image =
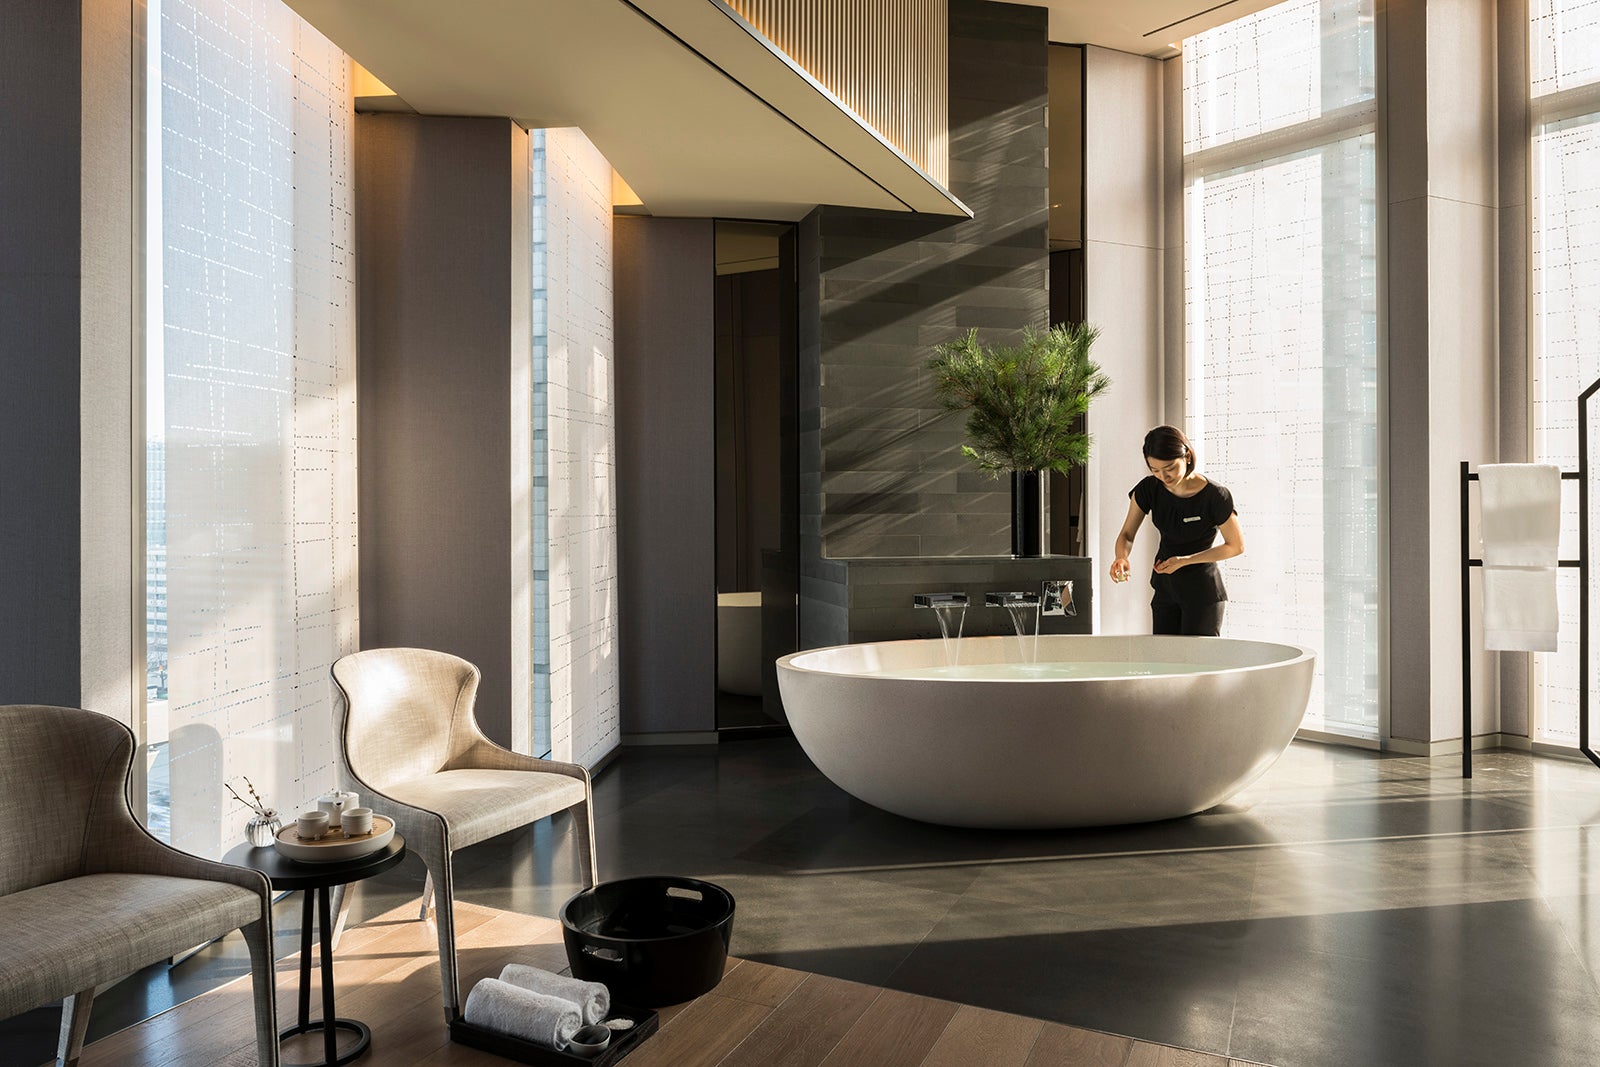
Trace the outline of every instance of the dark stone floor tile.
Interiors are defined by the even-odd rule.
[[[1003,859],[1036,859],[1054,857],[1096,856],[1165,851],[1239,847],[1279,843],[1280,839],[1271,834],[1264,824],[1249,811],[1236,806],[1225,806],[1185,818],[1124,826],[1050,831],[1014,831],[997,834],[996,856]]]
[[[990,859],[996,854],[1002,836],[988,831],[937,826],[897,816],[852,799],[844,804],[813,808],[740,851],[740,858],[801,871],[872,869],[913,865],[928,865]]]
[[[1282,951],[1297,939],[1256,930],[1247,952],[1238,990],[1230,1055],[1287,1067],[1342,1067],[1349,1064],[1448,1064],[1454,1067],[1501,1067],[1508,1064],[1593,1064],[1600,1037],[1595,984],[1560,943],[1552,921],[1528,902],[1332,917],[1358,933],[1377,954]]]
[[[706,746],[694,746],[647,753],[645,749],[625,749],[593,782],[595,815],[613,812],[665,789],[692,780],[715,780],[717,770],[716,749],[707,751]]]
[[[918,943],[943,920],[959,902],[955,895],[887,884],[845,875],[796,875],[769,869],[755,873],[731,871],[719,877],[717,882],[732,893],[737,903],[733,940],[734,954],[778,963],[812,953],[850,963],[848,974],[819,968],[819,973],[880,984]]]
[[[1242,924],[1220,923],[1165,927],[1096,928],[1100,920],[965,898],[920,943],[884,984],[903,991],[1216,1053],[1227,1051],[1241,951]]]
[[[777,787],[763,795],[736,794],[698,784],[677,784],[620,810],[629,826],[655,830],[668,834],[685,831],[716,839],[731,853],[739,852],[815,809],[814,802]]]
[[[1514,823],[1499,805],[1479,802],[1470,797],[1421,795],[1383,795],[1380,789],[1366,793],[1305,796],[1303,801],[1259,804],[1252,813],[1261,822],[1264,832],[1284,843],[1382,838],[1469,833],[1516,828]]]
[[[1079,913],[1117,920],[1120,924],[1165,926],[1248,918],[1250,912],[1251,890],[1259,853],[1253,849],[1208,849],[1172,852],[1093,855],[1047,860],[1012,860],[986,866],[966,894],[968,898]]]

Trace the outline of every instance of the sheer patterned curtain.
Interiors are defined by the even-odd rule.
[[[1313,729],[1376,737],[1379,710],[1376,200],[1373,0],[1292,0],[1187,40],[1183,51],[1187,428],[1201,453],[1204,471],[1234,492],[1248,552],[1225,566],[1230,599],[1225,635],[1302,644],[1318,651],[1318,674],[1304,725]]]
[[[1600,0],[1531,0],[1530,11],[1531,226],[1532,269],[1530,339],[1531,398],[1534,460],[1573,469],[1578,459],[1576,398],[1600,373]],[[1577,745],[1579,580],[1573,569],[1558,574],[1560,632],[1557,652],[1534,654],[1533,740],[1572,748]],[[1565,482],[1561,557],[1574,558],[1578,555],[1576,488]],[[1591,443],[1599,436],[1591,425]]]
[[[353,269],[351,190],[352,101],[348,57],[277,0],[162,0],[151,3],[151,147],[149,377],[150,456],[165,476],[150,479],[149,515],[160,519],[165,567],[150,567],[148,599],[164,608],[164,648],[151,650],[152,743],[166,745],[166,766],[152,776],[152,811],[170,806],[170,840],[197,855],[216,855],[238,842],[249,812],[229,800],[223,784],[246,774],[266,800],[288,816],[334,783],[329,665],[357,642]]]
[[[534,625],[535,744],[560,759],[591,765],[620,743],[614,414],[611,165],[578,128],[555,128],[532,133],[534,377]]]

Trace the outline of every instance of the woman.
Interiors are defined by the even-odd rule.
[[[1227,595],[1216,563],[1243,554],[1242,534],[1230,491],[1195,471],[1195,452],[1181,431],[1171,426],[1158,426],[1147,433],[1142,449],[1150,474],[1131,489],[1128,514],[1115,542],[1115,558],[1109,571],[1113,582],[1126,581],[1130,575],[1129,552],[1146,513],[1161,537],[1152,574],[1152,625],[1154,634],[1219,636]],[[1215,544],[1219,531],[1224,543]]]

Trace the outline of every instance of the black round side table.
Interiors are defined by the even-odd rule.
[[[324,1034],[325,1059],[319,1064],[306,1067],[334,1067],[350,1063],[367,1052],[371,1041],[370,1028],[358,1021],[335,1017],[332,960],[332,919],[330,915],[330,888],[366,879],[397,866],[406,854],[405,839],[397,832],[389,844],[379,852],[343,862],[309,863],[287,859],[270,846],[256,847],[246,844],[235,847],[222,858],[224,862],[253,869],[267,876],[274,891],[304,890],[298,1018],[297,1025],[279,1032],[280,1040],[321,1029]],[[321,972],[322,1019],[309,1020],[313,906],[314,896],[319,915]],[[337,1032],[340,1028],[358,1035],[355,1045],[342,1056],[338,1055]]]

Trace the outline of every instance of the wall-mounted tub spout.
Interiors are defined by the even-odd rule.
[[[1040,593],[1020,591],[992,591],[985,594],[985,605],[991,608],[1000,607],[1008,609],[1017,637],[1022,638],[1031,635],[1036,638],[1039,630],[1041,599]],[[1031,661],[1031,648],[1028,655]]]
[[[913,595],[913,607],[919,609],[933,609],[939,622],[941,635],[944,641],[946,665],[954,665],[958,662],[959,646],[952,646],[951,638],[959,639],[964,627],[964,618],[968,603],[968,595],[963,592],[941,592],[937,593],[919,593]]]

